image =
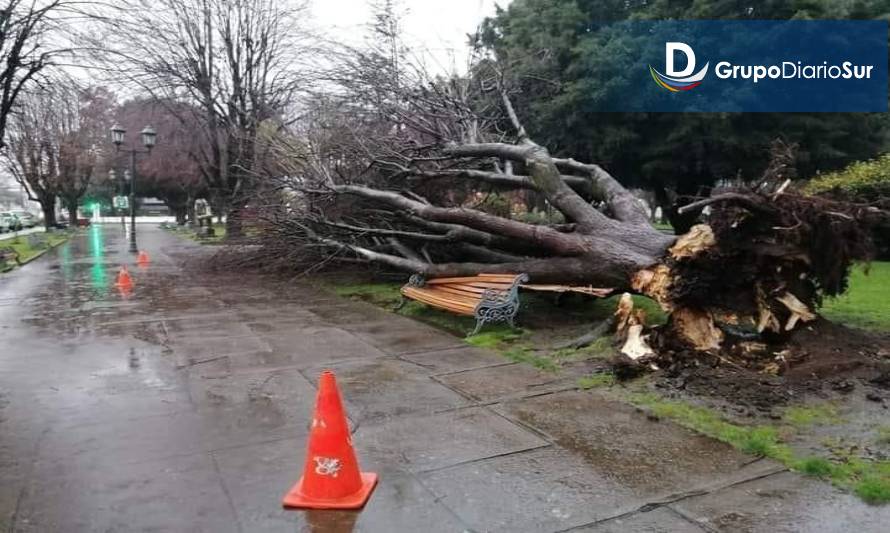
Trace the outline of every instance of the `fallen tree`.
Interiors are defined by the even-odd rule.
[[[686,209],[710,208],[709,221],[678,237],[654,229],[642,204],[601,166],[554,155],[527,135],[506,91],[496,82],[458,79],[394,83],[358,66],[350,72],[348,97],[317,109],[317,129],[310,128],[304,146],[282,143],[280,156],[292,164],[279,178],[273,196],[264,199],[268,224],[267,258],[316,266],[336,261],[376,263],[429,277],[474,275],[480,273],[527,273],[533,283],[583,284],[646,295],[657,301],[670,317],[669,325],[656,333],[658,346],[680,346],[699,351],[718,350],[762,336],[778,338],[814,318],[822,297],[843,292],[851,263],[869,257],[870,245],[863,207],[798,194],[770,178],[749,190],[731,191],[690,204]],[[622,329],[633,354],[650,355],[643,321],[640,316]],[[528,220],[511,213],[517,203],[526,215],[529,205],[543,204],[552,212],[545,220]],[[491,209],[491,197],[506,199],[507,209]]]

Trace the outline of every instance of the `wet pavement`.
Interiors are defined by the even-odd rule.
[[[820,482],[798,476],[769,461],[752,459],[722,444],[576,388],[571,378],[561,379],[474,348],[432,328],[364,304],[340,299],[305,282],[287,282],[263,276],[201,273],[193,265],[214,251],[155,229],[140,227],[140,244],[153,258],[149,268],[131,266],[136,288],[124,295],[113,286],[118,265],[134,263],[117,226],[93,228],[33,263],[0,279],[0,529],[19,532],[140,531],[208,532],[491,531],[691,532],[702,531],[789,532],[884,531],[890,508],[871,507]],[[361,512],[302,512],[282,510],[281,497],[300,476],[318,373],[327,367],[337,372],[362,469],[380,473],[381,482]]]

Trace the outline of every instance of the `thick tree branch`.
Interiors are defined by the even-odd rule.
[[[581,163],[573,159],[553,159],[556,166],[562,169],[580,173],[586,176],[589,180],[593,197],[606,203],[617,220],[624,222],[650,225],[650,220],[645,210],[636,197],[625,188],[607,172],[598,165]]]
[[[527,140],[525,144],[518,146],[499,143],[489,143],[453,146],[448,147],[446,152],[456,157],[496,157],[524,162],[530,178],[536,186],[538,191],[546,197],[552,205],[562,212],[565,216],[579,225],[579,232],[589,233],[601,228],[612,226],[610,219],[590,205],[561,179],[560,173],[546,149]]]
[[[520,239],[528,243],[550,250],[558,255],[566,256],[583,254],[589,251],[585,241],[571,234],[564,234],[550,228],[523,223],[465,208],[445,208],[424,204],[395,193],[354,185],[331,186],[335,192],[357,195],[372,200],[378,201],[409,212],[422,218],[436,222],[454,223],[512,238]]]
[[[443,170],[411,170],[407,172],[417,181],[452,178],[467,178],[505,188],[516,189],[539,190],[537,185],[529,176],[471,169],[447,169]],[[584,177],[569,175],[560,175],[561,179],[575,191],[589,194],[591,187],[591,180]]]

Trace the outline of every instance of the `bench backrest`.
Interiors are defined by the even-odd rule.
[[[511,292],[517,290],[519,284],[525,279],[525,275],[503,274],[480,274],[476,276],[466,277],[436,278],[427,280],[425,284],[427,288],[443,292],[476,299],[481,299],[486,291]]]

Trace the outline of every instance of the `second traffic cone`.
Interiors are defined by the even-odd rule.
[[[133,284],[132,279],[126,267],[127,266],[122,266],[118,274],[116,285],[119,287],[132,287]]]
[[[142,267],[147,266],[149,265],[150,261],[149,255],[144,251],[140,251],[137,257],[137,264]]]
[[[285,508],[329,509],[358,509],[365,505],[378,480],[377,474],[360,472],[350,436],[346,418],[333,372],[326,371],[320,376],[315,410],[311,427],[303,475],[297,483],[284,497],[283,504]]]

